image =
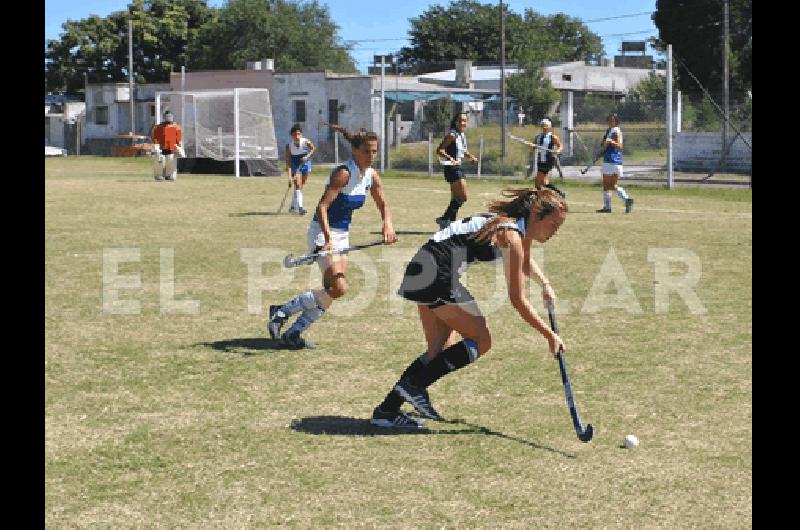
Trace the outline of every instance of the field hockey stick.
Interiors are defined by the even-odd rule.
[[[562,169],[559,156],[555,154],[555,163],[559,176],[559,178],[563,180],[564,176],[563,175]]]
[[[379,245],[384,244],[384,239],[373,241],[373,242],[357,245],[342,249],[337,250],[323,251],[299,256],[298,258],[293,258],[291,253],[284,257],[283,263],[286,268],[290,268],[305,264],[310,264],[322,257],[333,255],[343,255],[355,250],[363,249]]]
[[[513,140],[514,140],[529,146],[534,147],[539,150],[551,152],[555,153],[557,151],[554,149],[545,148],[525,139],[515,136],[511,134],[506,135]]]
[[[574,427],[579,440],[583,442],[588,442],[592,439],[593,433],[593,428],[590,423],[584,428],[579,416],[574,399],[565,361],[562,348],[558,350],[557,355],[562,381],[564,387],[567,403],[569,407]],[[551,329],[558,335],[558,328],[555,316],[552,302],[547,302],[547,308]]]
[[[276,213],[280,214],[283,208],[289,192],[291,188],[291,181],[290,181],[278,209],[277,209]]]
[[[580,171],[581,174],[586,174],[587,171],[603,156],[604,152],[601,151],[600,153],[596,154],[596,155],[587,167],[581,170]]]

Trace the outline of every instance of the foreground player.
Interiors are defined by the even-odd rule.
[[[389,208],[384,196],[380,176],[371,166],[377,156],[378,138],[377,133],[362,131],[354,133],[337,126],[336,127],[352,145],[353,159],[335,168],[329,178],[307,233],[309,252],[313,253],[325,250],[340,250],[350,246],[349,233],[353,210],[363,207],[368,190],[372,196],[383,220],[382,232],[385,244],[395,243],[396,239]],[[344,295],[347,290],[345,275],[347,264],[346,255],[333,255],[317,260],[323,275],[323,289],[310,290],[281,305],[271,305],[269,309],[268,331],[273,339],[280,337],[290,349],[315,348],[314,344],[303,339],[300,334],[321,317],[336,299]],[[280,335],[280,331],[291,315],[303,311],[286,332]]]
[[[542,287],[544,301],[555,300],[555,294],[549,282],[529,254],[533,240],[543,244],[554,235],[566,218],[567,206],[563,198],[552,190],[512,189],[503,194],[511,200],[495,200],[489,207],[491,213],[473,216],[454,222],[436,233],[420,249],[407,266],[398,294],[410,301],[416,302],[428,349],[409,365],[383,401],[374,409],[371,423],[381,427],[417,429],[422,427],[422,422],[400,411],[403,401],[407,401],[423,416],[432,419],[442,419],[431,404],[427,388],[440,378],[475,361],[491,348],[491,335],[475,300],[459,279],[466,266],[474,262],[493,262],[502,257],[510,302],[522,318],[548,341],[550,352],[555,356],[564,345],[561,339],[537,313],[526,298],[525,277],[534,278]],[[463,339],[456,342],[456,332]]]

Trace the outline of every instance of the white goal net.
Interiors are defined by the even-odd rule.
[[[187,158],[208,158],[221,161],[234,161],[234,175],[240,177],[240,161],[245,163],[251,174],[261,165],[266,166],[268,160],[273,161],[279,158],[268,89],[236,88],[234,89],[156,92],[155,110],[158,122],[166,109],[170,109],[183,131],[183,145]]]

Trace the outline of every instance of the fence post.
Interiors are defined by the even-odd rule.
[[[482,168],[482,157],[484,145],[484,139],[483,135],[480,135],[479,146],[479,151],[477,171],[477,175],[480,179],[481,176]]]
[[[339,166],[339,147],[338,136],[334,131],[334,159],[335,165]]]
[[[432,132],[428,132],[428,176],[433,176],[433,156],[432,149],[433,151],[432,142],[433,144],[432,136]]]
[[[672,67],[672,45],[668,44],[667,52],[666,85],[666,111],[667,155],[666,163],[667,168],[667,188],[672,190],[673,184],[673,146],[672,105]]]

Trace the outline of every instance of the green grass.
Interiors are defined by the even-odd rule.
[[[493,349],[477,362],[431,386],[431,399],[450,423],[429,422],[427,434],[390,435],[367,426],[367,419],[402,369],[425,348],[415,308],[392,297],[398,280],[381,256],[409,257],[426,239],[449,197],[444,181],[390,172],[384,182],[400,242],[351,254],[349,294],[306,333],[320,348],[295,352],[270,348],[265,336],[265,307],[319,284],[319,273],[311,266],[284,273],[274,261],[264,265],[263,274],[273,279],[264,292],[259,314],[248,313],[248,278],[241,248],[276,249],[276,255],[304,253],[308,217],[273,215],[284,192],[284,179],[181,175],[176,183],[153,182],[148,159],[70,158],[46,160],[46,371],[45,519],[47,527],[126,527],[462,528],[747,528],[752,526],[752,208],[750,190],[663,189],[627,186],[636,201],[634,214],[625,215],[616,196],[613,215],[594,214],[602,202],[599,187],[566,182],[570,213],[559,234],[544,246],[543,266],[563,303],[559,321],[581,419],[594,425],[595,439],[582,445],[573,431],[557,368],[542,338],[505,305],[495,302],[496,268],[482,264],[471,267],[465,281],[483,307],[493,334]],[[680,295],[672,293],[666,313],[655,310],[654,268],[646,257],[650,248],[679,248],[698,257],[703,270],[695,291],[707,312],[693,315]],[[117,315],[103,313],[103,253],[110,248],[139,248],[141,260],[120,264],[118,275],[139,275],[142,288],[121,290],[120,299],[141,301],[141,314]],[[594,314],[582,310],[596,281],[606,286],[607,297],[619,292],[620,284],[598,274],[612,250],[618,265],[615,278],[629,287],[641,313],[610,307]],[[175,299],[199,301],[197,314],[162,314],[159,309],[159,252],[174,248]],[[507,182],[470,180],[463,215],[482,210]],[[370,200],[356,215],[351,242],[374,240],[381,222]],[[323,170],[316,169],[306,185],[305,206],[313,205],[322,192]],[[625,434],[637,434],[642,445],[633,451],[620,448]],[[671,274],[685,274],[685,267],[674,263]],[[531,299],[542,310],[537,288]]]

